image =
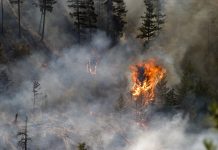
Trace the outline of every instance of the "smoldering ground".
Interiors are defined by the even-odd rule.
[[[102,35],[95,38],[92,46],[76,47],[68,48],[62,51],[62,56],[55,58],[48,62],[44,60],[44,56],[38,53],[35,53],[25,60],[17,63],[10,67],[9,74],[13,82],[12,93],[9,97],[7,94],[1,95],[0,108],[1,113],[0,117],[1,121],[0,132],[1,149],[16,149],[18,139],[16,136],[17,132],[24,125],[25,115],[29,117],[28,126],[28,134],[33,139],[29,143],[29,148],[34,149],[76,149],[77,144],[81,142],[86,142],[92,149],[137,150],[147,149],[154,150],[158,149],[169,150],[182,149],[199,150],[204,149],[202,142],[206,137],[217,142],[217,136],[213,130],[199,130],[196,134],[189,131],[190,126],[187,118],[182,117],[179,112],[170,117],[154,113],[152,108],[147,110],[152,117],[146,125],[146,127],[139,126],[135,121],[135,117],[131,107],[120,112],[114,110],[120,95],[124,95],[127,107],[130,101],[129,92],[129,65],[141,60],[153,57],[159,58],[160,64],[167,68],[169,73],[168,77],[172,84],[179,84],[179,75],[180,63],[194,40],[194,43],[200,43],[204,40],[199,37],[199,28],[207,19],[211,12],[211,6],[215,7],[216,1],[210,1],[205,5],[204,1],[189,0],[191,1],[168,1],[165,7],[167,14],[167,21],[162,34],[158,40],[153,43],[148,53],[141,55],[135,51],[141,49],[128,41],[126,45],[118,45],[102,56],[101,50],[107,49],[110,41]],[[90,50],[96,46],[101,59],[97,67],[97,75],[93,76],[87,73],[87,63],[91,56]],[[40,95],[33,110],[33,94],[32,89],[34,79],[39,82],[41,89],[39,89]],[[48,31],[54,41],[62,45],[62,38],[58,39],[57,35],[65,36],[60,32],[56,26],[54,33],[54,28]],[[142,9],[137,9],[133,6],[128,5],[129,11],[133,16],[143,13]],[[19,114],[17,124],[14,123],[16,113]],[[132,22],[139,24],[140,14],[137,20]],[[188,4],[190,13],[185,9]],[[129,0],[127,4],[133,4]],[[50,24],[54,19],[50,18]],[[130,21],[134,18],[130,16]]]
[[[25,116],[28,116],[28,133],[31,138],[28,145],[30,149],[76,149],[77,143],[84,142],[92,149],[112,149],[139,150],[147,148],[152,150],[161,149],[175,150],[190,149],[204,149],[202,142],[205,138],[217,139],[217,136],[211,131],[200,131],[197,133],[189,133],[189,128],[188,119],[183,117],[177,113],[170,117],[157,114],[152,109],[147,109],[150,118],[145,127],[140,126],[135,120],[135,116],[131,104],[131,99],[129,95],[129,65],[135,61],[143,58],[142,56],[137,57],[134,50],[122,45],[119,45],[112,49],[105,55],[100,57],[100,62],[97,66],[97,75],[92,75],[87,72],[87,61],[93,56],[86,52],[90,50],[90,46],[84,47],[74,47],[64,50],[63,55],[56,59],[51,60],[47,65],[43,64],[45,63],[42,55],[36,53],[24,61],[19,62],[10,68],[10,77],[15,80],[13,85],[15,89],[10,97],[2,96],[0,104],[1,108],[1,125],[0,129],[1,135],[1,149],[16,149],[18,138],[15,134],[24,126]],[[99,47],[102,49],[107,49],[110,41],[101,34],[96,37],[91,47]],[[163,64],[168,64],[167,55],[163,55],[163,53],[157,50],[157,52],[147,53],[144,58],[156,57]],[[38,91],[40,94],[37,99],[35,107],[33,109],[33,95],[32,88],[34,80],[38,81],[41,87]],[[124,98],[126,107],[123,111],[117,111],[114,109],[121,94]],[[14,122],[16,113],[19,113],[17,123]],[[104,42],[99,42],[103,39]]]

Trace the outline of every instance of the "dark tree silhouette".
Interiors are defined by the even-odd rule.
[[[15,117],[14,123],[16,124],[18,119],[18,112],[17,114],[16,112]]]
[[[88,150],[88,149],[85,143],[79,143],[77,147],[78,150]]]
[[[10,0],[10,3],[13,4],[17,5],[18,11],[18,23],[19,33],[19,37],[21,37],[21,3],[23,3],[23,0]]]
[[[54,11],[53,10],[53,5],[56,4],[56,0],[39,0],[39,4],[36,6],[39,6],[41,13],[40,26],[39,30],[41,33],[41,39],[43,42],[45,31],[46,17],[47,11],[50,12]],[[41,28],[42,25],[42,30]]]
[[[73,18],[75,26],[76,26],[77,34],[78,44],[81,44],[81,40],[84,39],[86,39],[87,35],[88,35],[90,41],[92,35],[93,29],[95,29],[96,28],[97,16],[95,13],[94,1],[92,0],[85,0],[87,1],[79,0],[68,0],[69,5],[67,6],[72,9],[72,12],[70,12],[70,16]],[[88,30],[88,34],[87,32]]]
[[[40,83],[36,81],[34,81],[33,84],[33,92],[32,90],[33,94],[33,107],[35,107],[36,99],[37,101],[37,96],[39,95]]]
[[[112,19],[113,13],[112,15],[113,9],[113,4],[112,0],[106,0],[104,3],[106,11],[106,18],[105,16],[106,20],[106,28],[105,26],[106,30],[105,28],[107,35],[108,36],[112,36],[112,27],[113,29],[112,24]]]
[[[114,30],[114,34],[115,38],[118,38],[122,36],[123,35],[123,31],[124,27],[127,22],[125,21],[126,13],[127,13],[126,6],[124,0],[113,0],[113,18]]]
[[[179,105],[178,95],[176,91],[177,90],[173,88],[171,89],[167,92],[165,98],[166,96],[165,101],[165,105],[168,106],[174,107],[178,107],[180,104]]]
[[[23,129],[17,133],[18,138],[20,138],[17,144],[18,144],[18,148],[19,147],[23,150],[27,150],[28,148],[28,142],[29,140],[30,142],[31,138],[29,138],[28,133],[28,128],[27,130],[28,125],[27,127],[28,119],[26,116],[25,125],[24,129]]]
[[[86,16],[85,15],[84,10],[86,7],[85,2],[84,2],[81,0],[68,0],[69,5],[67,6],[73,10],[74,11],[70,12],[70,16],[74,19],[74,24],[76,25],[77,31],[77,36],[78,44],[82,43],[81,42],[81,29],[82,21],[84,21]]]
[[[84,27],[87,28],[88,28],[89,32],[89,40],[91,40],[93,31],[98,27],[96,26],[97,20],[97,14],[95,12],[94,1],[92,0],[87,0],[87,14],[88,22],[86,26]]]
[[[7,71],[1,71],[0,74],[0,94],[5,94],[8,89],[12,84],[12,82],[9,77],[7,73],[5,72]]]
[[[2,20],[1,26],[1,30],[3,36],[4,30],[4,7],[3,0],[1,0],[1,22]]]
[[[0,42],[0,64],[5,64],[7,61],[7,57],[6,59],[5,53],[3,47],[3,46]]]
[[[155,16],[153,1],[151,0],[144,0],[144,2],[146,6],[146,10],[145,15],[140,18],[144,19],[141,21],[143,21],[142,25],[139,29],[140,33],[137,37],[138,38],[144,39],[145,40],[145,44],[149,42],[151,39],[155,37],[156,33],[156,32],[158,29],[156,22],[156,14]]]

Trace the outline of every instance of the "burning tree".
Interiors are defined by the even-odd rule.
[[[20,6],[22,2],[23,4],[23,0],[10,0],[11,5],[12,4],[16,4],[18,9],[18,22],[19,26],[18,24],[19,28],[19,37],[21,37],[21,6]]]
[[[133,84],[131,89],[131,93],[135,101],[139,102],[142,105],[147,105],[154,101],[155,97],[155,89],[158,83],[162,80],[166,73],[166,70],[162,67],[156,64],[155,60],[153,59],[152,59],[145,62],[141,62],[135,65],[133,65],[130,67],[131,73],[131,79]]]
[[[32,140],[31,139],[30,137],[29,139],[27,127],[28,119],[26,116],[25,125],[24,129],[23,129],[17,133],[17,135],[20,139],[17,144],[18,144],[18,148],[19,147],[23,150],[27,150],[28,148],[28,141]]]

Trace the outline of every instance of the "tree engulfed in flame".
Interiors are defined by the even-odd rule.
[[[166,70],[162,67],[156,64],[156,62],[154,59],[150,59],[150,60],[143,62],[141,62],[135,65],[130,66],[131,75],[132,85],[131,89],[131,93],[134,98],[135,101],[139,101],[140,100],[143,105],[146,105],[150,103],[154,100],[155,96],[155,89],[158,83],[162,80],[166,73]]]

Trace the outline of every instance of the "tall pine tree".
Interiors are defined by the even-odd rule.
[[[44,38],[45,31],[46,17],[46,12],[52,12],[53,10],[53,5],[56,4],[56,0],[39,0],[39,6],[41,13],[40,28],[41,36],[41,40],[45,39]],[[41,31],[41,27],[42,25],[42,29]]]
[[[4,30],[4,9],[3,0],[1,0],[1,22],[2,20],[1,26],[1,30],[3,36]]]
[[[106,10],[105,23],[106,27],[105,25],[105,30],[107,34],[107,36],[112,37],[112,33],[111,35],[112,31],[112,25],[111,27],[112,23],[112,19],[113,13],[112,15],[113,9],[113,4],[112,0],[107,0],[104,2],[105,10]]]
[[[145,15],[140,18],[144,19],[141,21],[143,21],[142,25],[139,29],[140,33],[137,37],[138,38],[144,39],[145,40],[145,44],[147,43],[155,37],[156,33],[156,32],[158,29],[158,27],[156,23],[156,15],[154,11],[154,5],[152,0],[144,0],[144,2],[146,6],[146,10]]]
[[[70,16],[73,18],[75,26],[76,26],[77,30],[77,37],[78,43],[80,46],[82,39],[85,40],[88,38],[90,40],[94,29],[96,28],[97,19],[97,15],[95,13],[94,1],[92,0],[84,0],[86,1],[80,0],[68,0],[69,5],[67,6],[73,10],[74,11],[70,12]]]
[[[113,15],[114,33],[115,38],[118,38],[122,36],[123,35],[123,31],[124,27],[127,22],[125,21],[126,13],[127,13],[126,6],[124,0],[113,0]]]
[[[92,34],[97,27],[96,25],[97,21],[97,14],[95,12],[94,1],[92,0],[87,0],[87,14],[88,22],[86,28],[88,28],[89,32],[89,40],[91,40],[92,36]]]

